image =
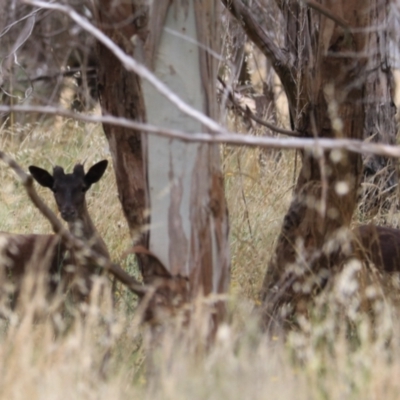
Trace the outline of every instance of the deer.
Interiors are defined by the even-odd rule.
[[[69,250],[58,235],[50,234],[15,234],[0,232],[0,263],[6,267],[2,269],[3,280],[9,280],[15,284],[14,298],[10,307],[14,307],[19,296],[23,278],[29,273],[35,276],[41,273],[45,275],[46,293],[55,293],[59,286],[70,287],[74,297],[79,300],[85,300],[91,288],[91,276],[93,272],[92,266],[80,265],[79,255]],[[94,164],[85,174],[83,165],[76,164],[72,173],[66,174],[61,166],[54,166],[52,175],[46,170],[36,166],[30,166],[29,170],[34,180],[42,186],[50,189],[53,193],[57,207],[63,220],[67,222],[70,232],[77,237],[84,241],[97,253],[106,258],[110,258],[107,246],[96,229],[88,212],[85,196],[90,187],[101,179],[108,165],[107,159]]]
[[[356,250],[361,258],[374,264],[378,271],[387,273],[400,272],[400,230],[394,228],[369,224],[370,225],[361,225],[354,228],[353,233],[355,237],[355,242]]]
[[[88,212],[86,200],[86,194],[92,185],[100,180],[104,173],[108,164],[108,160],[103,160],[94,165],[85,173],[83,164],[75,164],[72,174],[65,174],[63,168],[59,166],[53,167],[53,176],[47,170],[34,166],[30,166],[29,170],[34,180],[42,186],[50,189],[53,193],[57,207],[63,220],[67,222],[69,229],[72,234],[86,242],[95,252],[109,259],[110,257],[107,247],[97,230]],[[93,269],[89,266],[84,266],[78,271],[74,271],[74,275],[78,275],[85,282],[82,292],[87,291],[90,286],[90,277]],[[69,256],[74,259],[74,264],[80,264],[76,253]]]

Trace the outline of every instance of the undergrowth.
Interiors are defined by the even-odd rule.
[[[225,147],[222,152],[227,202],[229,207],[232,266],[231,290],[228,297],[226,321],[219,326],[213,346],[207,340],[204,312],[196,312],[197,318],[183,328],[176,320],[167,321],[162,332],[139,324],[135,298],[120,287],[115,308],[110,305],[110,299],[94,294],[89,307],[77,313],[74,323],[64,330],[60,329],[61,322],[50,318],[38,321],[31,312],[0,320],[0,399],[130,399],[134,397],[145,399],[291,399],[334,399],[353,398],[366,399],[397,398],[400,387],[399,376],[400,337],[394,310],[386,306],[383,295],[372,338],[367,318],[355,308],[353,317],[359,336],[355,347],[345,328],[340,329],[339,311],[332,308],[330,313],[318,313],[334,300],[328,296],[318,299],[314,320],[304,322],[303,331],[269,338],[262,330],[257,311],[259,305],[258,294],[286,211],[289,205],[297,172],[294,153]],[[70,172],[76,162],[84,162],[88,166],[104,158],[111,159],[101,126],[61,120],[0,132],[1,148],[15,158],[25,169],[32,164],[48,169],[59,164]],[[88,192],[88,208],[97,228],[107,244],[113,259],[117,261],[129,245],[128,229],[119,204],[111,162],[104,178]],[[18,233],[51,233],[50,226],[28,200],[23,188],[13,172],[3,165],[0,169],[2,188],[0,192],[0,230]],[[52,196],[48,191],[37,188],[41,196],[56,210]],[[130,259],[122,264],[132,274],[138,274],[135,263]],[[98,279],[98,287],[105,283]]]

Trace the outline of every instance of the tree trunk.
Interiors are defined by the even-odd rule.
[[[117,183],[119,199],[132,236],[136,239],[137,243],[147,246],[147,237],[143,230],[146,220],[144,213],[146,205],[146,187],[144,171],[141,133],[131,129],[105,124],[103,127],[110,147]],[[103,44],[98,44],[99,66],[98,76],[99,82],[99,93],[103,114],[129,118],[137,121],[144,122],[146,118],[145,109],[140,79],[137,75],[126,70],[115,56]],[[97,9],[97,18],[99,25],[110,38],[127,53],[133,55],[134,48],[129,39],[134,35],[141,33],[140,18],[140,10],[130,3],[118,3],[117,7],[112,0],[101,0]],[[133,20],[131,24],[123,23],[128,15],[136,15],[137,19]]]
[[[375,112],[383,96],[373,97],[376,93],[375,86],[386,93],[386,86],[380,87],[380,79],[376,74],[372,83],[370,71],[381,70],[384,55],[380,51],[377,29],[370,28],[385,25],[386,12],[382,12],[382,1],[374,0],[322,1],[323,11],[309,8],[296,1],[282,2],[281,8],[287,23],[286,46],[295,57],[296,83],[296,95],[287,96],[297,100],[291,107],[295,128],[306,136],[331,138],[340,137],[362,139],[367,120],[367,113]],[[346,236],[341,235],[341,228],[349,226],[356,204],[361,172],[361,158],[357,155],[343,151],[319,152],[317,146],[314,152],[303,153],[303,164],[297,184],[294,198],[285,219],[274,257],[269,266],[263,285],[263,297],[268,321],[292,322],[298,313],[302,313],[308,308],[310,300],[332,274],[334,268],[340,266],[348,255],[345,250]]]
[[[382,6],[387,7],[389,1],[365,0],[287,1],[276,1],[286,22],[285,51],[281,50],[259,26],[255,18],[239,0],[226,1],[222,0],[236,18],[240,20],[249,37],[270,59],[281,80],[288,98],[290,113],[294,128],[306,137],[344,138],[363,139],[366,114],[376,110],[383,96],[374,97],[373,88],[387,92],[386,87],[378,87],[386,75],[371,77],[370,71],[382,70],[384,55],[380,51],[380,36],[385,23],[386,10],[382,11]],[[275,255],[270,263],[263,285],[263,299],[268,322],[293,323],[297,315],[306,311],[313,297],[326,283],[335,268],[341,266],[348,255],[347,236],[341,233],[349,226],[356,203],[362,168],[361,158],[357,155],[344,151],[321,152],[316,144],[315,150],[302,153],[303,164],[298,180],[293,201],[287,214],[279,237]]]
[[[229,280],[228,221],[220,162],[219,147],[214,145],[189,143],[146,135],[143,142],[146,153],[146,174],[149,186],[150,232],[149,249],[156,255],[171,274],[187,277],[189,281],[189,297],[199,294],[222,293],[227,291]],[[176,0],[168,3],[154,2],[150,10],[149,24],[152,28],[144,46],[147,64],[153,69],[155,75],[186,102],[211,117],[216,118],[218,114],[218,106],[216,100],[216,74],[217,60],[207,49],[218,51],[220,42],[219,31],[220,13],[216,3],[207,1],[186,1]],[[189,132],[200,132],[206,128],[183,113],[167,99],[159,94],[150,84],[144,81],[143,85],[147,114],[149,123],[169,128],[179,128]]]
[[[385,29],[377,28],[369,39],[375,51],[369,55],[371,59],[366,78],[365,102],[366,116],[364,127],[364,139],[378,143],[395,144],[397,131],[395,115],[396,109],[393,99],[394,84],[388,52],[389,46],[388,2],[381,2],[379,7],[376,7],[375,12],[376,23],[372,22],[372,27],[384,20]],[[365,183],[362,193],[361,211],[371,217],[377,214],[382,215],[382,209],[388,209],[396,191],[397,178],[396,169],[393,160],[376,155],[369,155],[364,158],[364,173]]]
[[[156,284],[161,296],[149,303],[148,318],[157,317],[157,308],[169,309],[200,294],[225,293],[229,285],[230,267],[228,240],[228,222],[218,145],[190,144],[144,134],[118,127],[104,126],[115,166],[120,199],[131,230],[137,232],[148,221],[147,235],[141,235],[142,247],[136,249],[142,263],[141,269],[146,284]],[[218,106],[216,102],[216,59],[207,49],[218,50],[220,39],[218,28],[220,17],[216,3],[207,1],[186,1],[154,2],[148,7],[147,2],[119,3],[117,7],[111,0],[101,0],[97,17],[101,27],[117,26],[103,29],[111,39],[127,52],[144,61],[164,83],[184,101],[213,118],[218,116]],[[124,70],[120,63],[103,46],[99,46],[100,62],[100,90],[103,112],[150,123],[161,127],[178,128],[187,132],[200,132],[205,129],[200,123],[187,116],[146,82],[140,82],[137,76]],[[122,24],[128,16],[132,16],[132,23]],[[144,208],[149,210],[150,217],[145,221]],[[224,308],[218,305],[220,312]]]

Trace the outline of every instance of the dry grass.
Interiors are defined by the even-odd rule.
[[[201,316],[182,332],[173,323],[154,341],[146,327],[139,327],[134,311],[134,299],[124,294],[117,310],[113,310],[109,303],[97,301],[95,295],[84,320],[78,316],[69,329],[60,334],[58,321],[35,322],[31,311],[23,316],[17,314],[8,320],[0,320],[0,399],[129,399],[133,398],[152,399],[292,399],[332,399],[355,398],[366,399],[397,398],[400,387],[398,376],[400,372],[400,336],[395,329],[390,343],[382,333],[382,340],[370,341],[362,314],[357,320],[361,334],[356,347],[340,331],[330,338],[329,332],[337,327],[336,315],[310,325],[303,334],[291,334],[284,342],[282,338],[267,338],[260,330],[256,315],[253,311],[259,289],[285,213],[289,204],[295,173],[294,153],[263,152],[261,163],[259,150],[225,148],[223,154],[227,197],[230,213],[232,266],[232,285],[227,322],[218,329],[215,345],[207,349],[202,331],[203,322]],[[69,171],[76,161],[86,160],[87,166],[109,155],[101,128],[94,125],[83,126],[73,121],[58,121],[56,129],[51,123],[20,129],[18,138],[5,131],[1,132],[1,146],[26,168],[31,164],[49,168],[53,164],[61,164]],[[89,193],[89,209],[115,260],[129,244],[128,230],[120,209],[113,173],[110,167],[103,179]],[[16,232],[50,232],[50,226],[29,203],[22,188],[11,171],[4,166],[0,170],[3,185],[0,194],[0,225],[2,230]],[[376,323],[394,325],[389,312],[382,312],[384,317]],[[49,203],[55,209],[50,192],[40,190]]]

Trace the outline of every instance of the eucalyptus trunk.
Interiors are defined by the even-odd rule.
[[[149,233],[149,249],[156,255],[171,274],[187,277],[190,297],[200,294],[223,293],[227,291],[229,280],[228,222],[220,160],[219,147],[215,145],[183,142],[149,135],[143,138],[144,150],[146,157],[146,176],[149,186],[149,207],[151,218]],[[217,3],[213,1],[176,0],[168,2],[153,2],[149,12],[149,35],[144,44],[145,63],[153,70],[154,74],[184,101],[213,118],[218,118],[218,105],[216,99],[216,75],[218,62],[212,52],[219,52],[220,38],[220,11]],[[178,128],[188,133],[202,132],[206,129],[201,123],[186,115],[167,99],[159,94],[149,83],[143,81],[143,90],[149,123],[167,128]]]
[[[162,295],[150,302],[150,318],[156,317],[157,309],[170,309],[199,295],[225,293],[228,288],[230,273],[228,238],[228,222],[220,160],[219,147],[215,145],[187,143],[112,126],[104,126],[114,163],[119,195],[127,221],[132,231],[140,233],[142,247],[133,250],[139,257],[145,284],[155,284]],[[218,3],[211,1],[185,1],[153,2],[139,1],[117,3],[107,0],[100,0],[98,11],[99,26],[124,50],[147,65],[155,75],[185,102],[213,118],[218,118],[218,105],[216,101],[216,82],[217,60],[210,50],[219,51],[220,35],[219,29],[220,17]],[[165,128],[176,128],[190,133],[207,130],[202,124],[182,112],[146,81],[140,81],[136,75],[127,71],[105,47],[99,45],[100,65],[100,91],[103,112],[147,122]],[[131,23],[123,23],[131,15]],[[219,303],[217,307],[222,313],[223,308]],[[144,223],[147,230],[143,233]]]

